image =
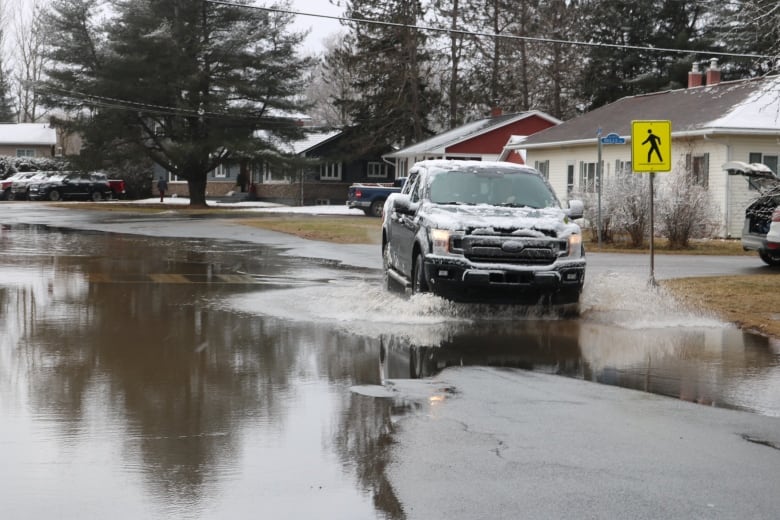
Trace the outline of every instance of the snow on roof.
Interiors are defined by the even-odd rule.
[[[337,130],[316,132],[307,133],[302,139],[294,141],[282,141],[265,130],[260,130],[255,132],[255,137],[267,140],[273,143],[282,152],[287,154],[298,155],[302,154],[323,143],[341,134],[341,131]]]
[[[732,109],[719,118],[713,120],[707,126],[716,128],[749,129],[769,129],[775,131],[780,127],[780,77],[775,76],[766,80],[763,88],[753,91],[742,101],[734,105]]]
[[[496,128],[507,125],[534,115],[540,115],[549,119],[551,117],[538,111],[530,111],[519,113],[509,114],[477,120],[457,127],[405,148],[385,155],[390,158],[421,155],[426,153],[443,155],[448,147],[465,140],[478,136]],[[559,122],[553,117],[552,121]]]
[[[340,134],[342,132],[337,130],[336,131],[332,131],[312,133],[307,134],[304,139],[290,143],[290,145],[294,154],[301,154],[327,141]]]
[[[679,89],[625,97],[568,121],[533,134],[520,144],[507,144],[509,148],[540,148],[555,145],[595,144],[597,139],[597,128],[603,128],[608,132],[631,138],[631,120],[671,120],[673,136],[690,136],[707,134],[736,132],[748,135],[775,135],[780,127],[780,77],[763,77],[721,83],[705,86]]]
[[[0,124],[0,145],[55,145],[57,141],[56,130],[47,124],[31,123],[23,123],[19,124]]]

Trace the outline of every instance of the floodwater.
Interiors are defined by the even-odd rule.
[[[522,368],[626,387],[712,405],[780,417],[780,346],[678,307],[640,281],[610,275],[588,283],[579,320],[563,319],[510,308],[459,306],[425,295],[408,299],[381,291],[379,272],[284,256],[258,245],[195,239],[166,239],[50,229],[45,227],[18,225],[0,229],[0,443],[4,456],[0,477],[3,517],[18,519],[61,518],[167,518],[206,519],[260,517],[282,518],[403,519],[403,511],[383,471],[396,419],[419,408],[420,403],[372,397],[371,390],[390,380],[433,376],[448,365],[486,365]]]

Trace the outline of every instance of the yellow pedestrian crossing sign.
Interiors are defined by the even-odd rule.
[[[665,120],[633,120],[632,125],[631,141],[632,161],[632,167],[634,172],[667,172],[671,170],[671,121]]]

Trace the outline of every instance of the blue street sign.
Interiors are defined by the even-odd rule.
[[[617,133],[611,133],[606,136],[601,138],[601,144],[625,144],[626,142],[625,138],[620,137]]]

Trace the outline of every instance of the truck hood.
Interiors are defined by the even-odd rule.
[[[547,236],[566,237],[571,234],[580,233],[580,228],[568,218],[564,211],[558,208],[535,209],[524,207],[517,208],[486,205],[446,205],[428,204],[424,211],[425,217],[433,227],[455,231],[464,231],[481,234],[516,234],[520,236],[542,237]]]

